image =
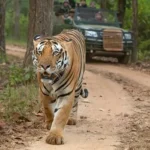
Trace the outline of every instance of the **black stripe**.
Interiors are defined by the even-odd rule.
[[[66,52],[63,52],[62,55],[63,60],[64,60],[64,56],[65,54],[64,53]]]
[[[63,61],[62,59],[61,65],[60,69],[64,64],[64,59],[65,61],[64,57],[65,53],[64,51],[62,54]]]
[[[77,107],[78,103],[78,102],[74,104],[72,108],[73,108]]]
[[[44,84],[43,85],[44,89],[49,93],[51,92],[46,88]]]
[[[56,98],[55,100],[51,101],[51,104],[56,102]]]
[[[71,75],[70,73],[72,70],[73,62],[72,62],[70,70],[68,73],[68,76],[66,76],[67,80],[67,81],[55,90],[55,92],[62,88],[64,85],[65,87],[65,85],[68,81],[69,80],[73,73],[73,71]],[[73,60],[72,59],[72,61],[73,61]],[[69,77],[69,75],[70,75],[70,76]]]
[[[61,55],[59,55],[58,57],[58,61],[60,59]]]
[[[70,77],[71,76],[72,76],[73,72],[71,75],[69,71],[66,77],[67,79],[67,81],[55,90],[55,92],[62,88],[68,81]],[[72,70],[73,62],[71,65],[70,71]]]
[[[40,41],[40,44],[44,44],[45,42],[46,41],[42,41],[41,43]]]
[[[64,76],[63,75],[65,71],[61,72],[60,71],[60,76]]]
[[[67,52],[65,50],[64,54],[65,52],[64,56],[65,55],[64,61],[68,60],[67,59]],[[65,69],[67,65],[67,64],[63,64],[64,66]]]
[[[58,110],[59,109],[55,108],[54,112],[55,114]]]
[[[78,89],[75,90],[75,92],[77,92],[81,90],[82,86],[80,85]]]
[[[57,77],[52,84],[52,85],[56,83],[59,79],[58,77]]]
[[[66,61],[67,57],[67,52],[65,50],[64,54],[65,52],[65,58],[64,58]]]
[[[74,97],[77,98],[80,96],[78,95],[76,96]]]
[[[69,71],[69,76],[68,74],[66,82],[56,89],[55,92],[57,91],[67,84],[67,83],[73,74],[73,71],[71,75]]]
[[[73,80],[74,78],[74,74],[72,72],[72,76],[68,79],[68,82],[64,88],[63,86],[63,89],[67,88]],[[70,82],[69,80],[70,78]]]
[[[55,113],[60,109],[62,108],[55,108],[54,113]]]
[[[58,98],[63,97],[70,95],[73,91],[73,90],[69,92],[64,94],[59,95]]]
[[[54,80],[52,85],[56,83],[64,74],[65,71],[64,71],[60,73],[58,77]]]
[[[64,64],[64,59],[61,63],[60,69]]]
[[[43,95],[48,96],[50,96],[46,94],[42,91],[41,87],[40,89],[43,94]]]
[[[66,65],[65,63],[64,68],[66,68],[67,64]]]

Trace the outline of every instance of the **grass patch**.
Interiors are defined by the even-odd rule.
[[[150,59],[150,52],[147,50],[143,51],[139,50],[138,55],[138,59],[142,61],[149,61]]]
[[[17,87],[13,87],[7,86],[0,94],[0,103],[2,104],[3,108],[1,111],[1,116],[7,120],[8,121],[10,120],[17,121],[21,119],[29,119],[31,115],[34,111],[38,110],[39,105],[37,93],[38,93],[38,89],[36,85],[33,82],[32,84],[22,85],[16,88]]]
[[[37,110],[38,110],[39,106],[38,97],[38,86],[36,80],[36,76],[33,67],[24,68],[22,67],[22,63],[20,59],[12,56],[10,57],[9,55],[8,60],[9,61],[5,64],[0,64],[0,118],[13,121],[16,121],[20,119],[25,119],[30,118],[31,114]]]
[[[36,78],[35,73],[32,67],[28,68],[23,68],[22,65],[22,59],[19,58],[14,56],[7,55],[8,61],[5,63],[0,63],[0,149],[6,150],[11,149],[21,149],[26,145],[28,145],[28,142],[33,140],[37,138],[40,140],[43,129],[43,116],[38,114],[41,114],[41,105],[38,99],[38,86]]]

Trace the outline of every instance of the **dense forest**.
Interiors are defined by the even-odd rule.
[[[6,5],[6,17],[5,28],[6,32],[5,33],[7,41],[11,42],[15,42],[24,43],[25,46],[25,44],[27,40],[27,36],[28,20],[29,4],[29,0],[17,0],[15,1],[7,0]],[[149,48],[150,50],[150,44],[149,40],[150,32],[149,26],[150,26],[150,19],[149,11],[150,1],[148,0],[138,0],[138,34],[139,32],[138,39],[138,55],[140,59],[149,59],[150,55]],[[132,5],[130,0],[128,0],[126,1],[125,10],[125,14],[123,28],[127,29],[132,30]],[[118,11],[117,8],[117,1],[113,0],[110,0],[107,6],[108,9],[112,9]],[[100,1],[99,0],[95,0],[97,5],[98,8],[100,3]],[[87,0],[87,4],[89,5],[90,1],[91,0]]]

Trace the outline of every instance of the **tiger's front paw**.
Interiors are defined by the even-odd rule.
[[[69,118],[68,123],[67,121],[67,125],[76,125],[77,121],[77,120],[73,118]]]
[[[64,144],[64,140],[63,137],[59,132],[55,131],[50,131],[50,132],[46,139],[46,143],[54,145],[59,145]]]

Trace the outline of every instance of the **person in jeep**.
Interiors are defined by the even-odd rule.
[[[103,16],[101,12],[97,12],[95,15],[95,19],[98,21],[103,22],[104,20]]]
[[[87,7],[86,0],[80,0],[79,7],[87,8],[85,7]]]
[[[88,7],[92,8],[96,8],[96,5],[94,1],[91,1],[90,4],[90,6]]]
[[[68,0],[65,0],[61,8],[64,13],[69,13],[69,12],[71,9],[71,7]]]
[[[87,8],[79,7],[75,9],[75,13],[73,21],[73,28],[77,29],[82,32],[82,33],[85,37],[86,47],[86,56],[87,60],[90,60],[96,56],[114,57],[118,59],[118,62],[123,63],[127,63],[130,61],[130,57],[132,52],[133,45],[132,32],[120,28],[120,22],[119,22],[115,11],[101,9],[91,8]]]

